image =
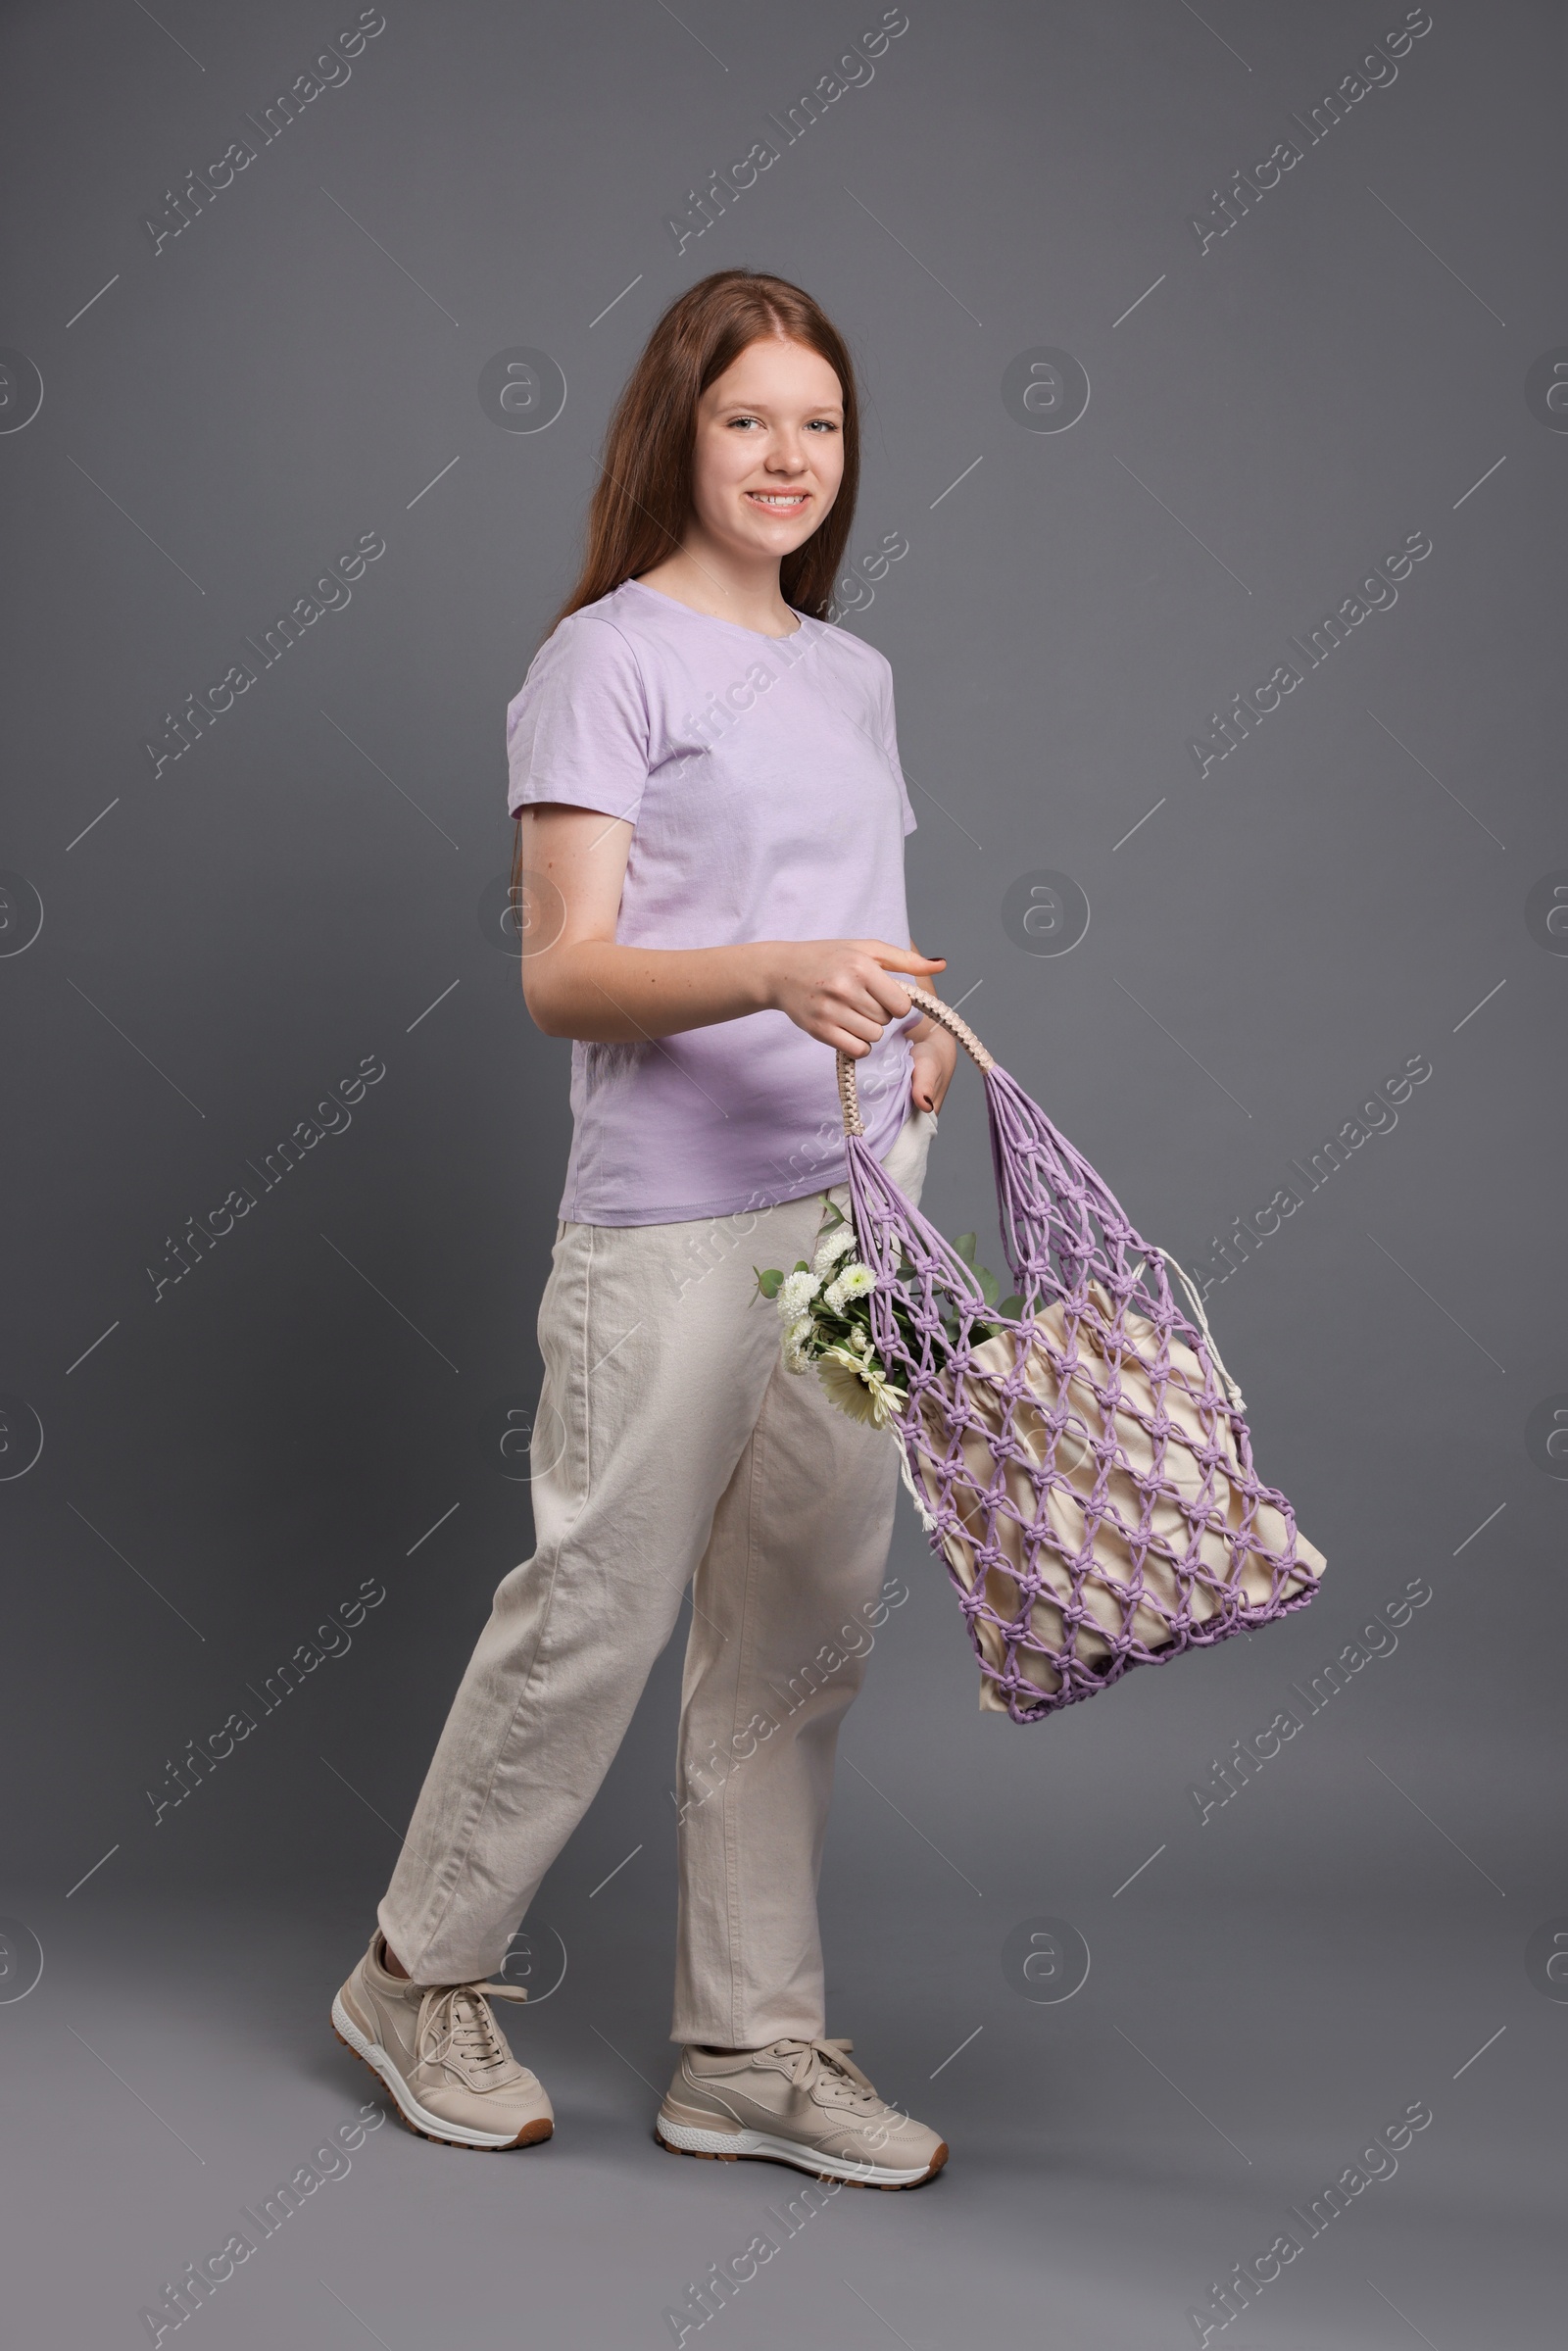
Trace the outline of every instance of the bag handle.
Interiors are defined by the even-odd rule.
[[[912,1006],[949,1031],[965,1050],[983,1074],[994,1066],[994,1058],[972,1030],[954,1009],[935,997],[913,986],[906,989]],[[858,1102],[855,1059],[840,1052],[837,1055],[837,1078],[846,1135],[863,1135],[864,1128]]]
[[[1138,1272],[1152,1258],[1179,1276],[1192,1309],[1192,1331],[1209,1356],[1229,1404],[1237,1415],[1245,1414],[1245,1401],[1241,1390],[1223,1362],[1209,1327],[1201,1297],[1191,1277],[1169,1251],[1137,1239],[1128,1226],[1128,1234],[1142,1251]],[[911,1005],[952,1033],[985,1076],[996,1066],[993,1056],[957,1012],[927,992],[908,985]],[[854,1060],[840,1052],[837,1055],[838,1084],[846,1136],[864,1136],[858,1102]],[[997,1104],[992,1102],[994,1151],[1000,1182],[1006,1154],[997,1127]],[[1042,1117],[1037,1105],[1020,1095],[1005,1074],[999,1071],[999,1084],[1022,1106]],[[1009,1265],[1016,1278],[1023,1279],[1013,1250],[1008,1250]],[[1123,1213],[1107,1192],[1105,1200],[1120,1217]],[[1094,1175],[1085,1162],[1076,1162],[1086,1178]],[[948,1246],[933,1232],[930,1238],[943,1249]],[[1053,1140],[1064,1150],[1069,1148],[1050,1129]],[[923,1518],[925,1509],[915,1496]],[[1006,1218],[1003,1238],[1006,1242]]]

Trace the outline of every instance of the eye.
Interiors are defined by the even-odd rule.
[[[750,416],[741,416],[729,419],[730,428],[742,427],[760,423],[760,419]]]
[[[832,419],[820,418],[809,421],[808,429],[831,434],[838,432],[839,426]]]

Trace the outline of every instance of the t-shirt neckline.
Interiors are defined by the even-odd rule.
[[[662,591],[650,587],[640,579],[633,577],[622,583],[622,587],[634,588],[655,599],[662,605],[685,613],[694,619],[768,644],[792,642],[808,630],[808,615],[797,612],[798,627],[784,635],[776,636],[726,620],[719,616],[702,612]]]

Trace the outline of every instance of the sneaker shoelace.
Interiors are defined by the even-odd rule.
[[[512,2077],[509,2069],[518,2072],[488,2002],[496,1996],[521,2002],[527,1996],[524,1988],[494,1982],[474,1982],[426,1989],[421,2001],[415,2042],[422,2063],[452,2067],[480,2088],[496,2088]]]
[[[883,2110],[885,2104],[864,2073],[848,2058],[854,2042],[850,2038],[824,2037],[808,2039],[782,2039],[770,2045],[769,2054],[791,2060],[787,2075],[793,2086],[808,2094],[815,2093],[821,2103],[851,2108],[865,2115]]]

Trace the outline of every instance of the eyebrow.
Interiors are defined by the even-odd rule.
[[[778,413],[765,402],[750,401],[737,396],[720,404],[720,413],[737,412],[764,416]],[[842,416],[844,410],[842,401],[816,404],[800,413],[808,416],[834,415]]]

